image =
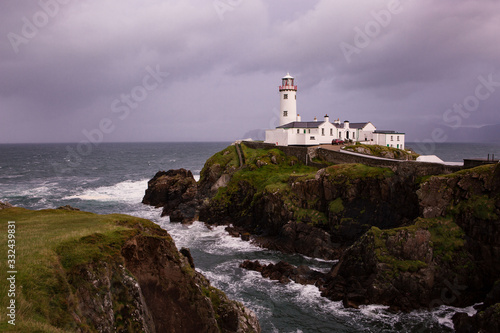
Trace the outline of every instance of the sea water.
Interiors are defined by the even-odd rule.
[[[123,213],[149,219],[157,223],[171,234],[178,247],[190,247],[197,270],[205,275],[213,285],[221,289],[231,298],[240,301],[257,314],[264,332],[453,332],[451,316],[457,311],[475,313],[472,307],[460,309],[444,306],[431,311],[416,311],[406,314],[396,314],[389,312],[385,306],[376,305],[364,306],[359,309],[345,309],[340,302],[334,302],[322,297],[316,287],[308,285],[304,286],[293,282],[285,285],[263,278],[259,273],[239,268],[239,264],[245,260],[258,260],[262,263],[276,263],[282,259],[296,265],[306,264],[313,269],[327,272],[336,262],[320,260],[299,255],[288,255],[263,249],[241,239],[230,237],[221,225],[210,230],[201,222],[185,225],[169,222],[168,217],[160,218],[161,210],[140,203],[149,181],[157,171],[180,168],[190,169],[197,178],[207,158],[226,147],[229,142],[216,143],[110,143],[94,146],[83,155],[76,155],[77,146],[73,144],[32,144],[0,145],[0,201],[7,201],[14,205],[32,209],[55,208],[68,205],[99,214]],[[459,161],[464,158],[484,157],[488,154],[500,155],[500,144],[477,145],[473,144],[436,144],[435,154],[446,161]],[[418,146],[407,144],[418,152]]]

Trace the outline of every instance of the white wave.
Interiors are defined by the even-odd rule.
[[[263,249],[251,243],[229,235],[225,230],[226,226],[217,226],[209,228],[202,222],[197,221],[189,225],[185,225],[178,223],[171,223],[166,220],[159,222],[160,226],[168,231],[172,236],[178,247],[193,247],[201,249],[205,252],[210,254],[219,255],[248,252],[263,251]]]
[[[451,329],[454,329],[454,325],[452,319],[453,315],[458,312],[467,314],[470,316],[475,315],[477,311],[474,307],[478,304],[464,308],[459,308],[448,306],[443,305],[432,311],[432,315],[433,319],[437,321],[440,325],[445,326]]]
[[[193,178],[196,179],[194,180],[198,182],[200,179],[200,175],[199,174],[195,174],[194,176],[193,174]]]
[[[40,186],[29,187],[23,190],[17,191],[17,195],[30,198],[44,198],[48,195],[53,194],[57,188],[57,184],[55,183],[43,182],[44,183],[38,184]]]
[[[87,201],[91,200],[95,201],[116,202],[137,203],[141,201],[147,188],[147,180],[133,181],[127,180],[111,186],[105,186],[92,189],[86,189],[79,193],[64,197],[65,200],[78,199]]]

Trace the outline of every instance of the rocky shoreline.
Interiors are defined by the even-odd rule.
[[[232,233],[245,239],[251,239],[264,247],[288,253],[297,253],[324,259],[340,259],[327,275],[313,278],[302,278],[298,268],[288,267],[285,263],[263,267],[256,263],[245,263],[245,267],[255,269],[284,282],[295,279],[317,285],[324,297],[343,301],[345,306],[354,307],[364,304],[384,304],[397,311],[431,308],[441,305],[467,306],[483,301],[500,279],[500,165],[490,165],[443,175],[427,174],[407,163],[395,168],[373,167],[360,164],[328,165],[327,161],[315,161],[314,166],[306,166],[294,156],[290,156],[277,149],[252,149],[243,143],[240,147],[242,158],[238,157],[236,148],[231,146],[216,154],[207,161],[201,173],[200,182],[196,182],[190,172],[183,169],[157,173],[149,183],[143,202],[163,209],[163,215],[170,215],[170,221],[188,223],[197,220],[210,224],[230,225]],[[498,320],[500,311],[496,308],[500,299],[496,298],[493,304],[493,313],[488,320]],[[468,320],[457,317],[457,328]]]

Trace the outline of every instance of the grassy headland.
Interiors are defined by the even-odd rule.
[[[160,228],[149,221],[129,216],[117,214],[109,215],[98,215],[86,212],[59,210],[48,210],[34,211],[21,208],[0,209],[0,221],[5,232],[8,221],[15,221],[16,257],[15,268],[17,272],[16,281],[16,326],[8,325],[3,310],[1,314],[1,330],[24,332],[69,332],[75,329],[72,313],[75,309],[72,300],[74,288],[68,279],[80,265],[94,262],[116,260],[119,256],[121,247],[126,240],[140,231],[130,226],[140,223],[147,229]],[[0,302],[3,306],[8,303],[7,284],[2,283],[0,291]],[[3,251],[0,266],[3,272],[11,270],[7,268],[6,251]],[[7,244],[7,233],[1,232],[1,244]]]

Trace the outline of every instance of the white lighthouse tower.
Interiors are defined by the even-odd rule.
[[[282,84],[279,88],[280,94],[280,126],[284,125],[297,120],[296,95],[297,87],[294,83],[294,79],[288,72],[287,75],[282,78]]]

